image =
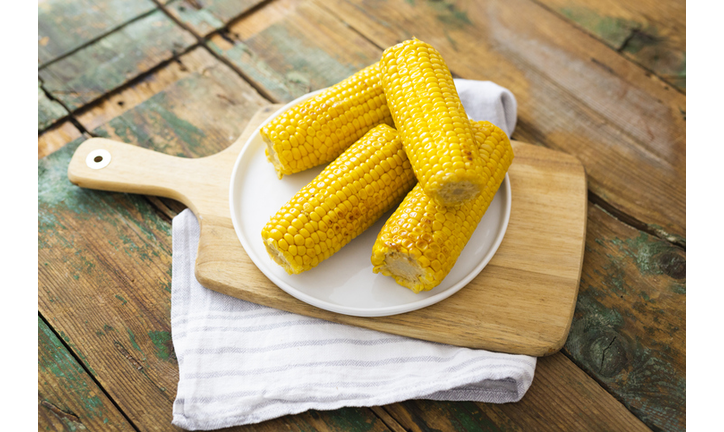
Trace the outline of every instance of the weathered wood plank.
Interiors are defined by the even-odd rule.
[[[468,2],[401,1],[380,2],[363,0],[339,1],[321,3],[381,48],[415,36],[430,43],[439,50],[454,73],[465,78],[491,80],[510,89],[518,100],[519,122],[514,137],[522,141],[541,144],[576,155],[586,166],[591,190],[621,212],[640,221],[663,236],[685,243],[685,96],[657,80],[649,78],[648,73],[559,16],[528,0]]]
[[[57,337],[39,316],[38,326],[38,430],[71,431],[83,429],[94,430],[134,430],[133,426],[129,423],[92,379],[84,369],[72,356]]]
[[[41,70],[40,75],[45,89],[72,111],[95,100],[172,57],[195,43],[196,39],[189,33],[179,27],[161,11],[157,10],[142,18],[133,22]]]
[[[39,161],[38,171],[39,231],[38,243],[39,309],[57,332],[66,335],[69,346],[134,423],[147,431],[170,423],[170,405],[173,399],[174,367],[169,364],[170,352],[166,343],[160,342],[157,348],[150,337],[155,336],[157,341],[171,333],[169,323],[158,320],[156,309],[165,307],[165,315],[170,309],[170,234],[168,224],[158,218],[155,212],[142,197],[117,194],[96,194],[75,188],[67,181],[66,170],[69,159],[81,138]]]
[[[686,2],[682,0],[675,0],[663,2],[650,0],[632,2],[620,0],[539,0],[542,4],[566,17],[603,41],[608,45],[653,72],[667,82],[682,90],[686,89]]]
[[[78,138],[82,135],[81,131],[76,128],[71,121],[66,121],[54,126],[47,130],[38,137],[38,157],[39,159],[46,156],[60,148],[66,144]]]
[[[246,125],[249,118],[261,107],[269,103],[231,69],[216,59],[203,48],[199,47],[180,57],[178,62],[173,62],[132,88],[106,99],[102,103],[79,116],[79,121],[96,135],[106,137],[179,156],[198,157],[213,154],[224,149],[234,142]],[[112,114],[123,112],[119,116],[109,119]],[[151,93],[163,89],[158,94]]]
[[[40,132],[63,118],[69,115],[68,111],[58,102],[48,98],[42,87],[42,84],[39,80],[38,85],[38,129]]]
[[[70,184],[66,176],[67,164],[83,137],[39,161],[39,308],[56,330],[67,336],[66,342],[140,430],[176,430],[169,425],[179,372],[170,337],[171,242],[170,226],[143,197],[86,190]],[[174,154],[200,156],[221,150],[246,125],[245,115],[267,102],[231,70],[200,48],[181,57],[185,72],[175,62],[158,71],[167,81],[157,95],[146,95],[139,89],[122,91],[117,96],[137,104],[119,116],[96,127],[92,132]],[[355,429],[376,431],[389,430],[369,409],[348,408],[331,412],[309,412],[266,422],[252,427],[230,429],[274,431],[284,429],[335,431]],[[108,117],[92,109],[83,120],[92,125],[97,118]],[[106,107],[119,107],[116,102]],[[169,83],[172,75],[178,79]]]
[[[331,14],[312,2],[296,0],[282,0],[271,3],[231,24],[227,34],[211,36],[209,43],[210,47],[228,59],[258,86],[266,91],[276,102],[289,101],[308,92],[329,86],[338,82],[361,69],[379,60],[381,50],[341,23]]]
[[[38,3],[38,62],[40,67],[110,32],[129,21],[155,9],[156,5],[150,0],[46,0]]]
[[[224,27],[235,18],[267,0],[175,0],[167,4],[164,8],[173,16],[189,28],[192,32],[201,37],[206,37],[211,33]]]
[[[684,431],[686,424],[686,255],[683,250],[667,242],[619,223],[595,205],[590,205],[586,246],[579,296],[570,334],[564,349],[585,370],[592,375],[649,426],[656,430]]]
[[[539,359],[533,384],[521,401],[511,404],[489,404],[469,402],[435,402],[427,400],[412,400],[386,406],[385,409],[409,431],[418,432],[434,430],[457,431],[489,430],[494,431],[608,431],[615,430],[638,431],[650,431],[646,426],[588,376],[563,355],[560,353]]]

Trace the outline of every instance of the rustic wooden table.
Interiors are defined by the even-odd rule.
[[[568,340],[560,353],[539,359],[533,386],[520,403],[502,405],[418,400],[377,407],[308,412],[234,430],[649,430],[679,431],[685,429],[686,281],[685,165],[686,145],[685,1],[681,0],[629,2],[625,0],[509,0],[505,1],[361,0],[41,0],[38,7],[38,215],[38,427],[43,430],[174,430],[170,422],[179,371],[170,335],[171,219],[184,208],[178,202],[152,197],[84,190],[70,184],[65,173],[74,148],[90,136],[108,137],[170,154],[196,157],[217,153],[234,140],[257,109],[330,85],[378,59],[383,49],[413,35],[438,47],[456,77],[493,81],[512,90],[520,105],[515,139],[571,153],[585,164],[589,185],[587,239],[577,307]]]

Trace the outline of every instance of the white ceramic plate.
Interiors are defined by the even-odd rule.
[[[325,167],[321,166],[278,180],[274,169],[265,156],[265,145],[260,135],[261,125],[251,136],[240,153],[233,169],[230,186],[230,206],[233,225],[245,251],[260,270],[281,289],[300,300],[314,306],[341,314],[370,317],[395,315],[423,308],[439,302],[460,290],[481,271],[497,251],[507,228],[511,207],[511,187],[507,176],[482,220],[450,273],[440,285],[429,291],[417,294],[397,284],[392,278],[373,273],[370,260],[372,247],[379,232],[392,211],[386,214],[364,233],[345,246],[337,253],[311,270],[297,275],[289,275],[268,256],[261,237],[261,230],[271,217],[299,190],[311,181]],[[289,108],[318,93],[318,91],[301,97],[283,107],[269,118],[267,122]]]

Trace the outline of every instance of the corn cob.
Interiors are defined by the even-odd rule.
[[[474,198],[484,187],[482,180],[484,165],[475,142],[471,125],[458,96],[451,73],[438,51],[427,43],[414,39],[398,44],[384,51],[380,65],[382,72],[382,83],[389,108],[416,176],[424,191],[442,205],[457,205]]]
[[[396,131],[387,125],[378,125],[345,151],[280,209],[262,229],[262,238],[271,258],[280,265],[290,274],[296,274],[311,269],[332,255],[370,226],[386,212],[398,204],[415,183],[414,175]]]
[[[268,159],[273,165],[279,178],[332,161],[374,126],[382,123],[393,124],[381,85],[379,65],[376,63],[358,72],[314,97],[288,110],[261,128],[261,135],[267,146],[265,150]]]
[[[456,207],[442,206],[434,202],[423,190],[419,182],[411,191],[383,227],[374,245],[371,260],[374,272],[393,277],[397,283],[410,289],[416,293],[429,290],[440,284],[450,271],[482,218],[504,178],[514,156],[510,141],[502,130],[488,122],[473,122],[473,128],[482,159],[486,164],[482,180],[485,186],[482,192],[473,200]]]

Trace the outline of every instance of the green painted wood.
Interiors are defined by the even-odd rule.
[[[118,405],[140,430],[177,430],[170,425],[172,408],[178,376],[178,366],[171,338],[170,316],[171,264],[171,228],[169,220],[142,196],[102,192],[78,188],[67,181],[67,168],[71,155],[83,139],[77,139],[38,162],[38,193],[39,227],[38,245],[39,309]],[[246,125],[247,115],[268,102],[229,68],[202,49],[196,49],[179,59],[190,69],[162,91],[93,130],[94,134],[106,136],[174,155],[201,156],[214,153],[228,146],[230,137],[234,139]],[[364,408],[348,408],[329,412],[312,411],[255,425],[252,429],[261,431],[294,430],[344,431],[349,430],[385,431],[387,427],[371,410]]]
[[[198,36],[203,37],[224,27],[235,18],[267,0],[175,0],[168,3],[165,8],[169,13],[189,28]]]
[[[160,10],[133,22],[41,70],[40,75],[46,90],[71,110],[74,111],[124,84],[188,48],[196,42],[196,38],[178,26]]]
[[[232,24],[225,36],[215,35],[209,42],[209,47],[225,57],[277,102],[286,102],[309,92],[335,84],[363,68],[379,60],[381,51],[354,31],[345,26],[331,14],[314,3],[293,0],[273,3]]]
[[[194,69],[159,93],[155,94],[139,105],[93,130],[95,135],[137,145],[177,156],[199,157],[217,153],[232,144],[242,132],[251,116],[261,107],[270,104],[231,69],[217,60],[203,48],[196,48],[192,52],[181,57],[181,61]]]
[[[684,431],[686,425],[686,254],[684,250],[670,243],[627,226],[617,221],[597,206],[590,205],[584,262],[578,300],[570,333],[564,349],[578,364],[621,400],[627,407],[653,429],[667,431]]]
[[[133,427],[113,404],[84,369],[68,351],[60,340],[39,316],[38,319],[38,431],[110,430],[133,431]]]
[[[674,0],[663,2],[652,0],[631,2],[623,0],[542,0],[543,4],[575,23],[619,52],[640,64],[674,86],[682,90],[686,89],[686,2],[682,0]]]
[[[43,90],[40,80],[38,83],[38,130],[41,131],[46,129],[53,124],[69,115],[69,113],[61,104],[56,101],[49,99]]]
[[[40,67],[79,48],[88,43],[116,29],[129,21],[153,10],[156,6],[152,0],[46,0],[38,3],[38,62]]]

